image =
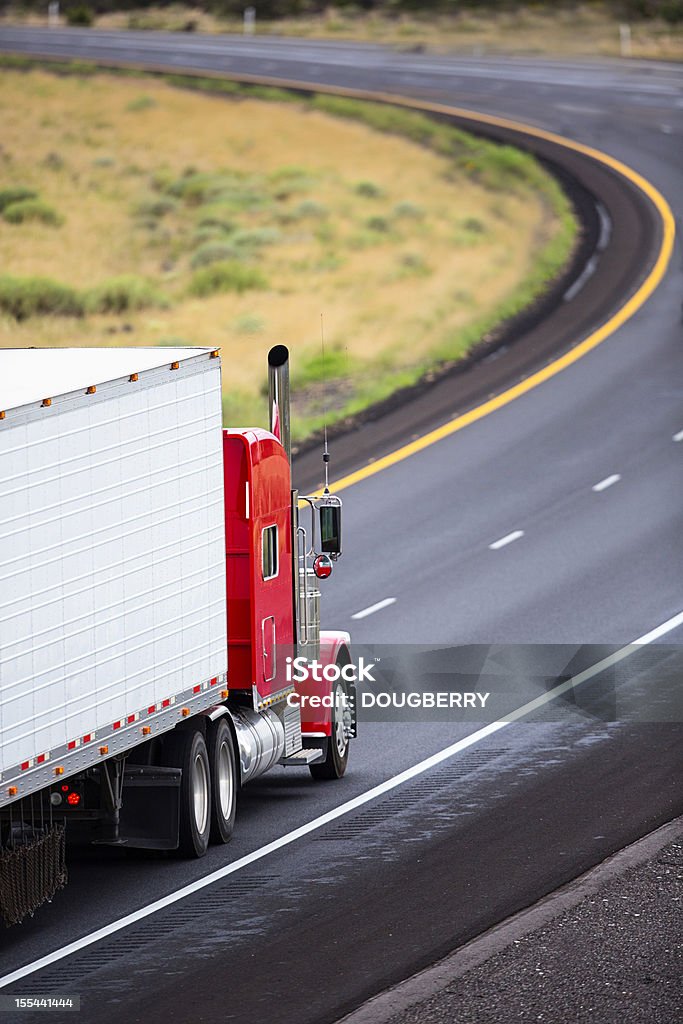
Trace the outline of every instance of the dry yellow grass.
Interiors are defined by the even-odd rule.
[[[114,345],[180,343],[223,347],[225,392],[233,396],[229,415],[257,415],[266,352],[273,343],[284,342],[293,350],[295,371],[319,352],[320,314],[324,314],[327,347],[355,369],[384,355],[393,368],[418,366],[447,336],[476,321],[513,294],[532,267],[540,248],[559,228],[547,203],[527,190],[492,192],[455,173],[449,161],[415,144],[298,105],[197,95],[148,78],[60,77],[37,70],[1,73],[0,112],[3,128],[0,188],[20,184],[34,189],[65,218],[61,227],[0,222],[0,272],[18,277],[42,275],[85,290],[124,273],[148,279],[169,296],[169,308],[80,318],[34,317],[21,322],[0,313],[0,346]],[[223,211],[241,231],[277,232],[246,261],[268,277],[267,289],[197,298],[188,294],[198,217],[207,208],[183,205],[152,221],[139,217],[139,205],[159,197],[158,182],[182,182],[189,168],[209,175],[229,171],[256,199]]]

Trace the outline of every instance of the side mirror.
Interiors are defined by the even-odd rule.
[[[317,506],[319,517],[321,548],[321,553],[329,555],[334,561],[341,556],[342,552],[341,515],[342,508],[340,498],[330,497]]]

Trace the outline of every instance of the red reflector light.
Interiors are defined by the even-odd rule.
[[[201,691],[201,685],[195,685],[193,688],[193,693],[197,693]]]
[[[313,567],[316,577],[320,579],[326,579],[331,575],[333,564],[329,556],[325,554],[320,554],[315,559],[313,563]]]
[[[81,801],[81,795],[75,792],[70,792],[67,798],[67,803],[72,806],[77,806]]]
[[[69,792],[70,786],[67,784],[63,784],[61,787],[61,791],[65,793]]]
[[[215,685],[218,683],[218,679],[219,678],[215,677],[210,679],[210,685],[214,686]]]

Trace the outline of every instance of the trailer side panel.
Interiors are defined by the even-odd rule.
[[[206,355],[110,382],[90,395],[72,393],[46,407],[20,409],[0,426],[0,805],[45,786],[46,764],[70,764],[79,770],[101,759],[99,745],[108,737],[118,750],[139,744],[143,721],[175,723],[168,713],[178,699],[195,698],[193,711],[218,699],[215,686],[227,673],[226,605],[220,362]]]

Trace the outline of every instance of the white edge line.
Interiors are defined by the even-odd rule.
[[[570,302],[576,297],[583,288],[587,282],[594,274],[598,266],[598,258],[594,253],[590,258],[579,276],[566,291],[562,297],[564,302]]]
[[[618,474],[614,474],[605,478],[593,486],[592,489],[595,492],[600,492],[612,486],[621,480],[621,476]]]
[[[384,608],[396,603],[396,598],[390,597],[378,602],[358,612],[351,615],[351,618],[355,620],[360,620]]]
[[[682,430],[677,433],[673,435],[672,440],[675,442],[679,442],[683,441],[683,430]]]
[[[489,545],[490,550],[498,550],[507,545],[524,536],[524,531],[518,530],[514,531]]]
[[[509,713],[505,718],[489,724],[366,792],[348,801],[232,863],[83,937],[0,978],[0,988],[26,977],[131,925],[270,855],[422,774],[456,754],[497,732],[623,660],[634,652],[634,648],[650,644],[683,624],[683,610],[657,627],[575,676]]]

